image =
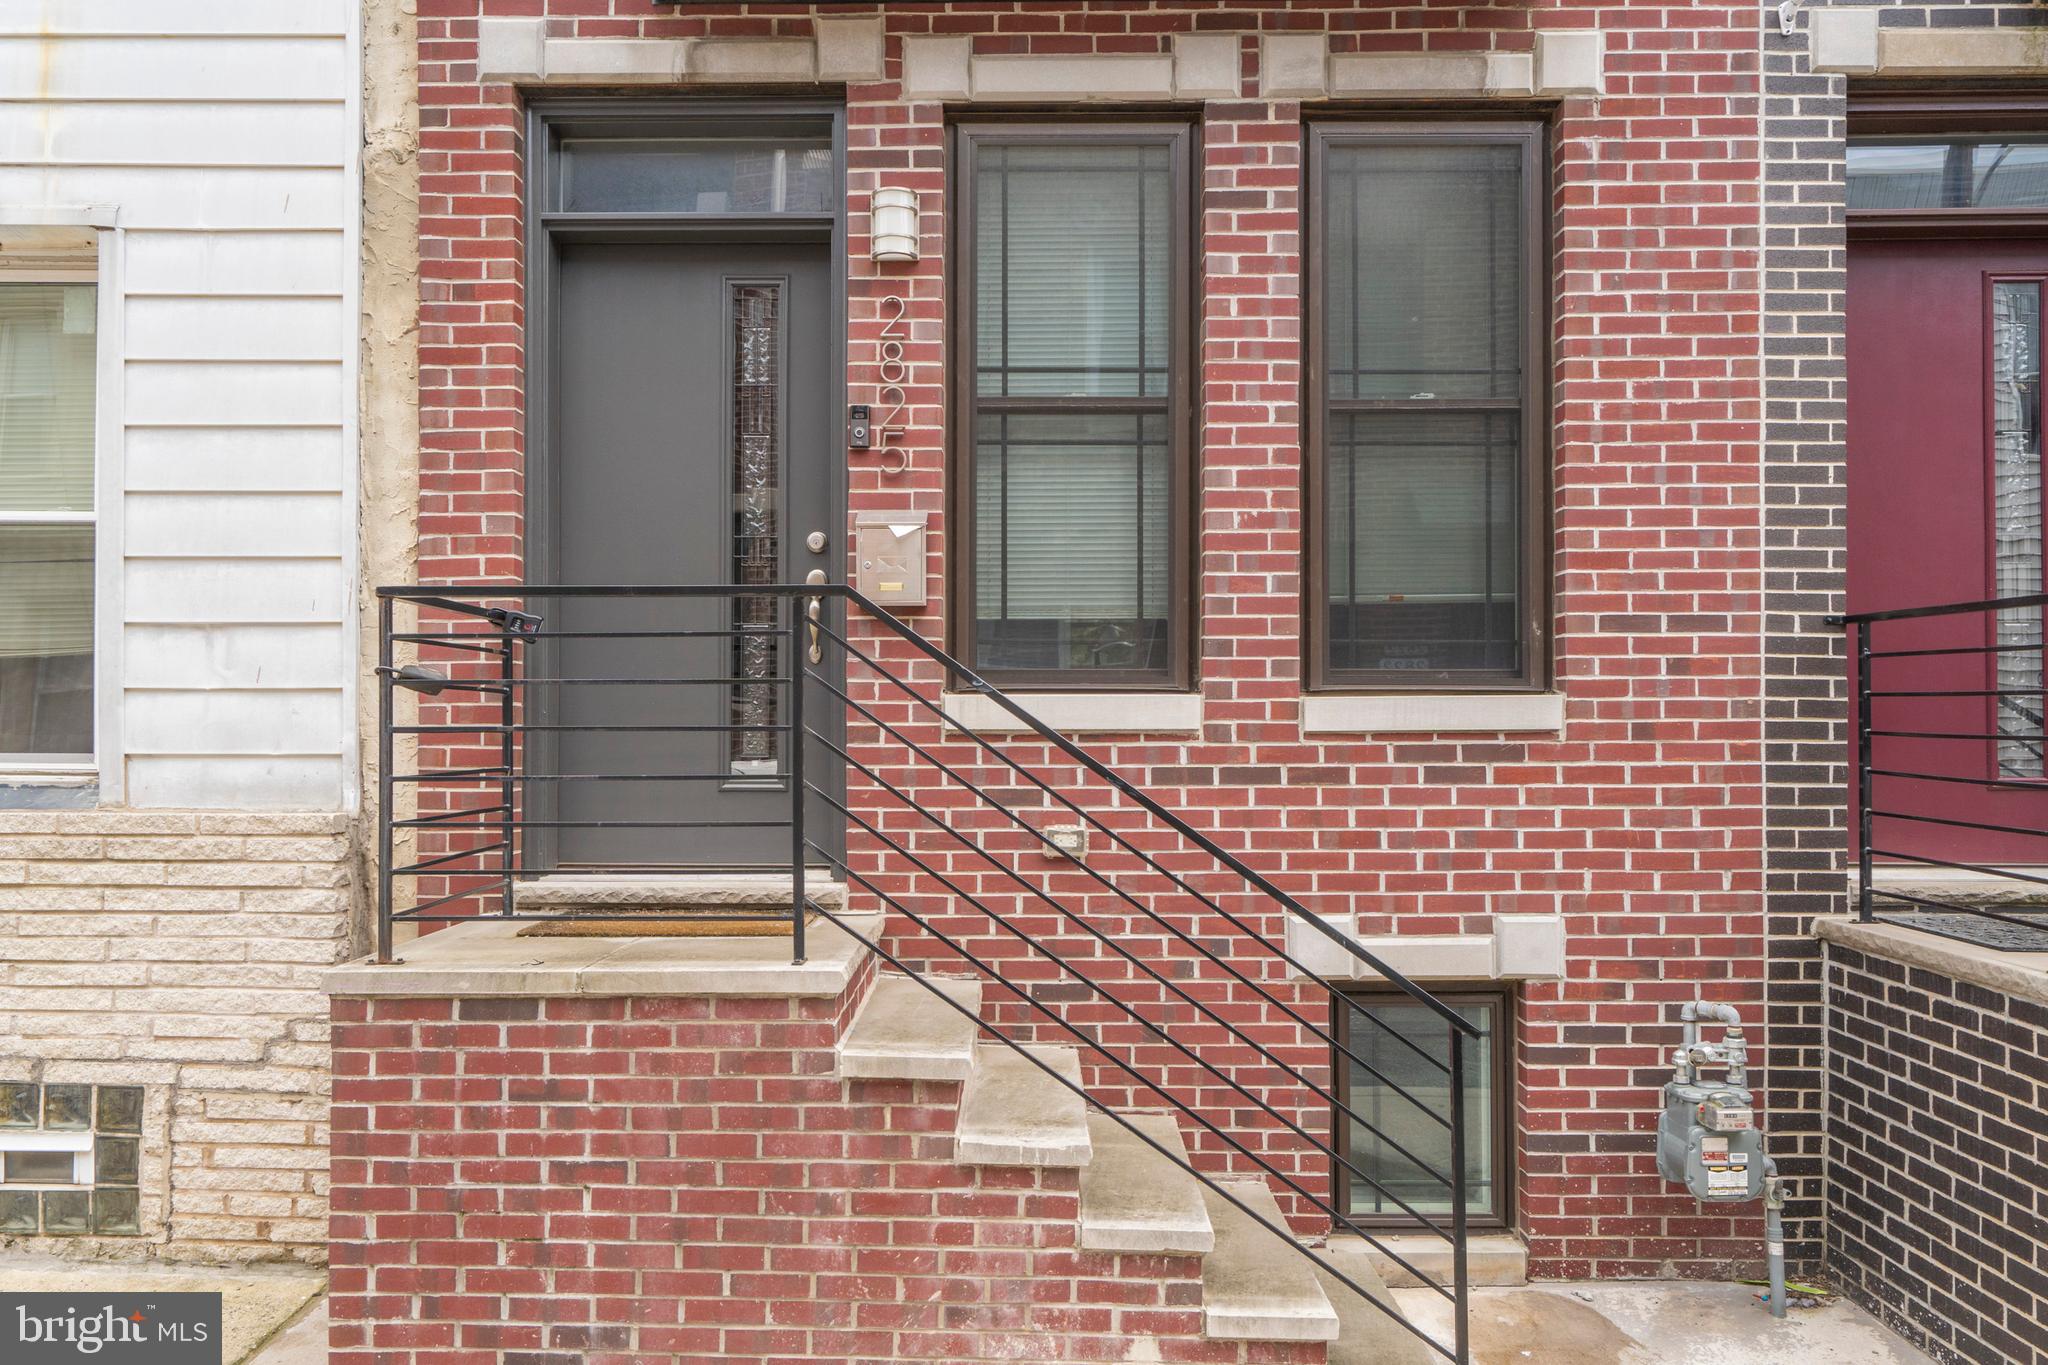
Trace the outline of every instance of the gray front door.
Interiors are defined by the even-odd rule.
[[[551,576],[562,585],[703,585],[801,582],[812,569],[834,569],[844,558],[830,383],[831,273],[825,244],[560,243],[553,272],[544,541]],[[552,747],[554,827],[551,862],[563,867],[788,866],[787,734],[767,727],[787,722],[785,643],[744,633],[751,624],[781,625],[784,602],[756,598],[564,598],[540,605],[554,640],[546,665],[559,679],[673,679],[665,684],[565,683],[536,696],[561,725],[740,727],[687,730],[547,731],[535,754]],[[829,714],[830,694],[811,688],[812,719]],[[806,751],[814,781],[828,772],[816,744]],[[647,631],[668,638],[620,638]],[[821,532],[823,551],[805,543]]]

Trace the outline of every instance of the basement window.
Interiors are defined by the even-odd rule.
[[[143,1087],[0,1081],[0,1236],[119,1236],[140,1234],[139,1197]]]
[[[1451,1171],[1449,1024],[1399,991],[1362,991],[1349,994],[1338,1008],[1337,1035],[1348,1056],[1337,1055],[1338,1100],[1363,1122],[1353,1120],[1340,1109],[1334,1115],[1335,1145],[1354,1170],[1333,1163],[1339,1206],[1352,1221],[1367,1226],[1414,1226],[1417,1214],[1439,1221],[1451,1212],[1450,1189],[1443,1178]],[[1512,1052],[1507,991],[1497,989],[1450,990],[1437,997],[1481,1031],[1464,1043],[1467,1213],[1470,1227],[1507,1227],[1511,1216],[1512,1146],[1506,1120],[1512,1098],[1507,1061]]]

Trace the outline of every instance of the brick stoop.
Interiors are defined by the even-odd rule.
[[[834,927],[818,931],[804,976],[778,995],[743,968],[748,944],[764,966],[787,945],[760,939],[611,941],[631,962],[632,993],[604,994],[597,979],[534,960],[463,973],[454,964],[493,938],[469,927],[409,944],[404,966],[351,965],[332,974],[335,1062],[332,1264],[333,1365],[417,1365],[459,1350],[466,1360],[545,1365],[597,1360],[1144,1361],[1306,1365],[1380,1357],[1330,1345],[1340,1321],[1310,1262],[1000,1043],[974,1042],[971,1022],[912,979],[885,973]],[[592,940],[522,940],[526,956],[591,954]],[[1254,1183],[1232,1191],[1278,1222],[1271,1192]],[[1061,1075],[1079,1075],[1071,1049],[1033,1049]],[[1180,1140],[1169,1114],[1134,1118],[1154,1138]],[[655,953],[672,954],[682,992],[662,990]],[[974,982],[942,981],[949,998],[978,1008]],[[685,959],[722,941],[715,975]]]

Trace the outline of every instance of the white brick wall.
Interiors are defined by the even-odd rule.
[[[141,1238],[161,1257],[194,1260],[320,1259],[324,1256],[328,1070],[326,997],[319,987],[320,971],[354,952],[354,873],[348,821],[339,814],[104,811],[0,811],[0,1079],[146,1085]],[[43,1239],[40,1250],[136,1255],[137,1239]]]

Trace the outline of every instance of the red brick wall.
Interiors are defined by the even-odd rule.
[[[1200,544],[1202,737],[1099,742],[1090,747],[1312,906],[1361,911],[1367,931],[1482,932],[1495,911],[1563,912],[1570,931],[1570,979],[1527,987],[1519,1005],[1519,1217],[1541,1275],[1701,1273],[1754,1253],[1757,1217],[1701,1209],[1657,1180],[1651,1146],[1660,1053],[1675,1039],[1675,1004],[1700,992],[1762,1012],[1757,45],[1754,7],[1731,4],[1524,5],[1160,4],[973,4],[888,11],[890,34],[972,33],[986,52],[1160,51],[1173,31],[1244,32],[1245,100],[1203,110]],[[1256,100],[1257,31],[1330,28],[1340,49],[1527,50],[1532,26],[1605,29],[1607,94],[1554,109],[1554,675],[1570,700],[1562,738],[1431,736],[1309,740],[1298,731],[1302,525],[1299,372],[1300,106]],[[548,13],[561,34],[804,34],[803,6],[650,7],[641,0],[422,0],[423,580],[519,573],[522,392],[519,102],[513,89],[473,82],[476,15]],[[943,109],[901,101],[893,80],[849,90],[850,378],[857,402],[876,385],[880,297],[910,298],[908,473],[885,480],[870,457],[852,463],[853,509],[925,511],[945,554]],[[1310,1069],[1328,1058],[1312,1036],[1157,933],[1130,933],[1124,908],[1075,873],[1059,874],[1062,898]],[[1290,1112],[1316,1115],[1305,1094],[1106,954],[1070,931],[1059,937],[1127,999]],[[925,259],[913,268],[866,261],[865,192],[883,182],[924,193]],[[884,866],[990,956],[1017,964],[1020,950],[979,916],[855,838],[856,867]],[[1217,1086],[1180,1064],[1171,1081],[1304,1175],[1321,1167]],[[1061,929],[1050,911],[978,869],[967,884],[1036,933]],[[1134,1026],[1119,1025],[1119,1052],[1152,1071],[1175,1057]],[[1081,1024],[1115,1016],[1071,986],[1043,997]],[[923,740],[940,741],[926,714],[865,690]],[[890,771],[949,809],[966,799],[893,762]],[[1218,942],[1277,980],[1279,967],[1209,921]],[[943,574],[919,628],[943,640]],[[1190,910],[1156,878],[1137,881],[1149,903]],[[935,837],[919,842],[939,866],[975,867]],[[1237,894],[1204,858],[1183,853],[1176,863]],[[1246,897],[1255,924],[1277,939],[1279,916]],[[855,726],[861,755],[901,756]],[[1111,1100],[1124,1095],[1114,1071],[1090,1075]],[[1099,784],[1073,783],[1090,807],[1108,808]],[[1058,972],[1037,960],[1012,971],[1047,980]],[[1034,772],[1059,768],[1020,746]]]
[[[832,1079],[832,1047],[861,983],[839,999],[344,999],[335,1001],[331,1311],[333,1365],[420,1365],[501,1360],[507,1365],[574,1365],[653,1360],[1123,1361],[1149,1340],[1162,1361],[1314,1365],[1325,1348],[1202,1340],[1200,1258],[1083,1252],[1077,1249],[1078,1182],[1073,1171],[957,1167],[950,1160],[957,1085]]]

